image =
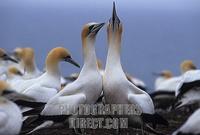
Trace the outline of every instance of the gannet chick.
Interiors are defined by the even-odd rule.
[[[199,135],[200,133],[200,127],[199,129],[200,121],[200,116],[199,118],[200,113],[200,109],[199,109],[195,111],[187,120],[180,128],[175,131],[172,135]]]
[[[55,96],[49,100],[41,114],[44,115],[56,115],[65,114],[69,111],[67,110],[60,110],[60,104],[64,107],[68,105],[87,104],[93,104],[96,102],[100,95],[102,91],[102,77],[98,69],[97,61],[96,56],[94,44],[95,42],[96,36],[99,30],[103,27],[104,23],[89,23],[85,25],[84,26],[81,33],[82,41],[82,45],[84,61],[84,64],[80,73],[77,79],[73,82],[65,86],[62,91],[61,91]]]
[[[5,82],[1,81],[0,82],[0,114],[0,134],[2,135],[6,134],[7,135],[15,135],[19,134],[22,126],[22,115],[20,110],[18,106],[14,103],[3,97],[2,96],[3,91],[7,89],[8,85]]]
[[[127,79],[122,67],[120,59],[121,40],[122,30],[122,24],[118,17],[116,13],[115,6],[114,4],[113,8],[113,12],[112,17],[109,21],[109,23],[107,27],[108,49],[107,59],[106,64],[105,71],[103,79],[103,88],[105,99],[105,103],[108,104],[132,104],[139,107],[140,111],[142,111],[143,115],[142,117],[146,114],[151,117],[155,114],[154,105],[152,100],[150,96],[144,91],[138,88]],[[129,119],[131,122],[130,124],[134,126],[141,126],[142,120],[137,120],[142,118],[139,116],[136,116],[137,118],[131,116]],[[152,121],[154,124],[158,122],[158,123],[167,124],[166,120],[161,122],[159,118],[158,117]]]
[[[65,61],[70,63],[78,67],[80,66],[72,59],[70,54],[68,50],[64,48],[60,47],[58,47],[53,49],[48,53],[48,54],[46,58],[46,72],[41,75],[40,77],[33,79],[27,80],[23,80],[20,82],[19,82],[13,86],[13,89],[15,89],[19,92],[34,98],[37,102],[46,102],[52,97],[60,90],[61,86],[60,79],[61,75],[59,69],[59,62],[61,61]]]
[[[13,63],[18,63],[18,61],[14,59],[9,56],[8,55],[4,50],[0,48],[0,80],[6,80],[7,78],[6,74],[8,65],[7,62],[8,61],[15,62]]]

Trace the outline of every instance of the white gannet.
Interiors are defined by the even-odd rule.
[[[165,70],[160,73],[153,73],[153,75],[158,76],[155,81],[154,88],[155,86],[155,91],[158,90],[160,84],[162,84],[162,82],[163,82],[171,78],[172,78],[173,75],[171,71],[167,70]]]
[[[103,90],[106,104],[132,104],[139,107],[143,114],[142,117],[146,114],[153,117],[155,113],[154,106],[153,102],[151,98],[146,92],[142,90],[137,87],[127,79],[125,74],[122,68],[120,60],[121,39],[122,31],[122,25],[116,13],[115,6],[115,4],[113,4],[113,10],[112,17],[109,21],[109,23],[107,27],[108,47],[108,51],[106,64],[105,71],[103,78]],[[167,123],[164,119],[164,123],[162,123],[158,117],[152,121],[155,125],[160,122],[163,124],[168,124]],[[134,117],[131,116],[130,120],[131,122],[140,124],[142,123],[141,121],[137,121]]]
[[[22,125],[22,115],[20,110],[18,106],[14,103],[7,99],[3,97],[2,96],[3,91],[7,89],[8,85],[5,82],[1,81],[0,82],[0,134],[2,135],[6,134],[7,135],[16,135],[20,133]]]
[[[199,102],[200,104],[200,70],[191,70],[184,73],[181,81],[178,87],[177,86],[176,95],[177,93],[176,97],[175,106],[177,108],[181,107],[185,105],[190,105],[196,103],[200,105]]]
[[[200,113],[200,109],[197,109],[187,120],[180,128],[175,131],[172,135],[199,135],[200,133],[200,127],[199,129],[200,121],[200,116],[199,118]]]
[[[16,83],[18,81],[24,80],[22,78],[23,74],[20,72],[21,71],[16,68],[17,67],[12,66],[10,68],[9,66],[6,74],[7,78],[6,82],[12,87],[12,85]]]
[[[64,122],[69,115],[72,115],[67,112],[71,112],[71,108],[67,109],[61,109],[63,108],[67,108],[69,104],[70,105],[87,104],[95,104],[98,99],[102,91],[102,77],[99,71],[96,56],[94,44],[95,42],[96,36],[99,30],[103,27],[104,23],[89,23],[85,25],[84,25],[81,36],[82,36],[82,43],[83,47],[82,48],[83,50],[84,64],[81,71],[76,80],[71,83],[70,83],[63,88],[60,92],[48,101],[47,104],[42,107],[36,108],[32,110],[23,113],[25,116],[35,114],[39,114],[39,119],[36,121],[40,121],[52,120],[55,122]],[[44,123],[34,129],[33,130],[43,127],[44,127],[45,121]]]
[[[84,25],[81,36],[82,36],[83,54],[84,60],[84,64],[80,73],[77,79],[73,82],[67,85],[56,95],[48,101],[40,115],[58,115],[65,114],[67,110],[61,110],[60,106],[64,107],[68,105],[87,104],[93,104],[96,102],[100,95],[102,91],[102,77],[98,69],[96,56],[95,49],[94,45],[97,33],[101,29],[104,24],[105,23],[89,23],[85,25]]]
[[[19,82],[12,86],[12,89],[14,89],[18,91],[19,92],[34,98],[38,102],[46,102],[52,97],[59,91],[61,87],[60,78],[61,75],[59,69],[59,62],[61,61],[65,61],[70,63],[78,67],[80,66],[76,63],[76,62],[72,60],[71,56],[68,50],[62,47],[56,47],[49,52],[46,58],[46,72],[41,75],[40,77],[33,79],[27,80],[23,80]]]
[[[24,48],[16,48],[13,53],[16,58],[16,59],[20,60],[19,64],[18,65],[14,64],[11,66],[14,66],[18,68],[24,75],[23,76],[24,79],[32,79],[37,77],[41,75],[42,73],[37,67],[35,60],[35,56],[33,48],[29,48],[28,47]]]
[[[8,55],[5,51],[6,50],[4,50],[0,48],[0,80],[6,80],[7,79],[6,74],[8,66],[7,61],[11,61],[12,62],[17,63],[19,62],[9,56]]]

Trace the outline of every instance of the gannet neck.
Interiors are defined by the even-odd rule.
[[[46,59],[46,72],[51,75],[60,75],[59,66],[59,60],[54,57],[53,53],[49,53]]]
[[[94,70],[98,69],[97,63],[96,52],[95,54],[95,49],[94,45],[95,39],[87,38],[85,38],[85,40],[84,38],[82,42],[83,46],[83,50],[84,64],[81,72],[85,71],[83,72],[88,71],[94,69]]]
[[[121,45],[121,36],[117,36],[113,35],[112,37],[111,35],[111,39],[109,36],[108,43],[108,53],[107,58],[105,71],[111,71],[115,68],[117,68],[121,70],[122,70],[120,55]]]

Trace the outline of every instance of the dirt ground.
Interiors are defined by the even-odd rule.
[[[168,120],[169,124],[169,126],[168,127],[162,126],[157,126],[156,130],[164,134],[169,135],[170,135],[185,122],[187,118],[191,115],[192,111],[186,111],[181,110],[177,111],[173,111],[167,112],[168,111],[160,112],[159,112],[164,118]],[[49,128],[39,130],[31,134],[34,135],[71,135],[75,134],[74,130],[69,128],[70,127],[62,124],[56,124]],[[84,133],[88,135],[110,135],[120,133],[118,134],[125,135],[138,135],[142,134],[141,130],[139,129],[127,128],[129,129],[125,129],[121,130],[118,132],[115,130],[100,129],[92,130],[90,129],[84,130]],[[27,130],[32,128],[36,125],[30,125],[30,126],[23,129],[23,130]],[[150,133],[146,133],[145,131],[145,134],[152,135],[154,135]],[[20,134],[23,135],[23,133]]]

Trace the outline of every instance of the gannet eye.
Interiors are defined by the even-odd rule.
[[[89,32],[91,32],[94,26],[95,25],[91,25],[90,27],[89,25]]]

